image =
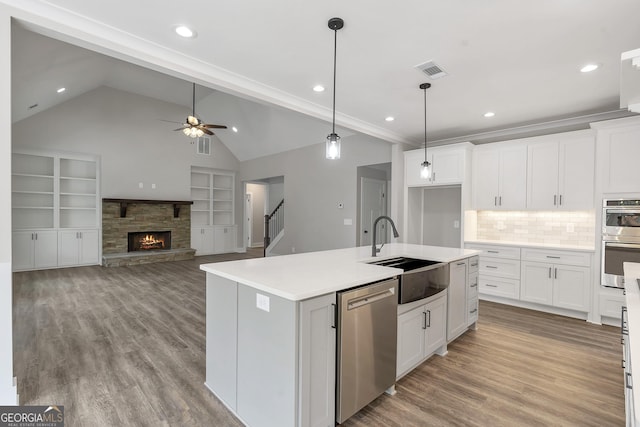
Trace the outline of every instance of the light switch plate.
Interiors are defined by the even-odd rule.
[[[267,312],[271,311],[270,310],[270,299],[268,296],[257,293],[256,294],[256,306],[257,308]]]
[[[344,225],[352,225],[353,223],[352,219],[350,218],[345,218],[344,221]]]

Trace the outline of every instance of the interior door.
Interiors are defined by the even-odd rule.
[[[372,226],[375,219],[382,215],[386,215],[386,181],[370,178],[361,178],[361,195],[360,246],[372,245],[372,237],[373,233]],[[386,221],[382,221],[378,223],[377,238],[377,243],[387,242]]]

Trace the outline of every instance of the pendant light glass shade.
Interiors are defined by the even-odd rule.
[[[426,90],[431,87],[431,83],[423,83],[418,87],[424,91],[424,113],[425,117],[424,122],[424,162],[422,162],[420,175],[422,179],[431,180],[432,170],[431,163],[427,159],[427,117]]]
[[[430,162],[426,161],[424,161],[421,166],[421,170],[420,175],[422,179],[430,179],[431,177],[431,166]]]
[[[326,159],[340,159],[340,152],[341,148],[340,141],[341,137],[334,133],[332,133],[327,136],[326,141]]]
[[[334,56],[333,79],[333,98],[332,121],[332,133],[327,136],[326,141],[326,158],[331,160],[340,159],[341,150],[340,141],[341,137],[335,133],[335,109],[336,75],[336,65],[337,43],[337,30],[343,28],[345,22],[340,18],[331,18],[328,22],[328,28],[334,31]]]

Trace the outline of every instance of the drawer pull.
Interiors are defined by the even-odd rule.
[[[487,284],[484,286],[489,287],[497,288],[499,286],[491,284]]]
[[[476,283],[470,285],[471,288],[476,287],[477,287],[478,284]]]
[[[464,262],[458,262],[460,263],[456,263],[456,265],[461,266],[467,264]]]
[[[632,374],[629,372],[627,372],[625,376],[625,387],[629,389],[633,389],[632,378]]]
[[[496,269],[499,267],[495,266],[491,266],[487,265],[486,268],[492,269]]]
[[[476,313],[478,311],[477,308],[472,310],[471,309],[470,314]]]
[[[546,258],[555,259],[559,259],[562,257],[558,256],[551,256],[547,255]]]
[[[477,262],[475,263],[471,263],[470,265],[471,267],[475,267],[479,265],[478,264]]]
[[[499,253],[499,251],[491,250],[487,250],[488,253],[492,253],[497,254]]]

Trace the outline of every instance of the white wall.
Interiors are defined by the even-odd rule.
[[[252,194],[252,232],[251,236],[252,240],[250,243],[251,246],[262,246],[264,242],[264,226],[265,204],[266,185],[247,183],[247,192]]]
[[[275,253],[282,254],[291,253],[294,246],[296,253],[355,246],[356,240],[357,166],[391,162],[391,144],[374,138],[362,135],[353,135],[342,140],[342,158],[338,160],[326,160],[324,143],[240,163],[240,181],[253,181],[275,176],[284,176],[285,220],[285,231],[284,236],[275,249]],[[344,219],[352,219],[352,225],[344,225]],[[338,209],[338,203],[344,203],[344,209]]]
[[[22,147],[39,148],[97,154],[101,156],[102,166],[102,197],[177,200],[190,200],[190,165],[230,170],[237,170],[238,162],[233,155],[216,137],[212,137],[212,156],[196,155],[196,145],[181,132],[172,132],[180,125],[160,121],[167,120],[183,121],[188,113],[185,107],[106,87],[101,87],[14,124],[13,129],[13,149]],[[144,188],[138,188],[141,181]]]
[[[11,121],[11,64],[9,58],[11,58],[11,17],[5,6],[0,6],[0,58],[4,58],[0,63],[0,91],[3,95],[0,100],[0,155],[0,198],[5,201],[0,206],[0,405],[13,405],[17,404],[16,388],[13,383],[12,304],[11,241],[11,129],[9,125]]]

